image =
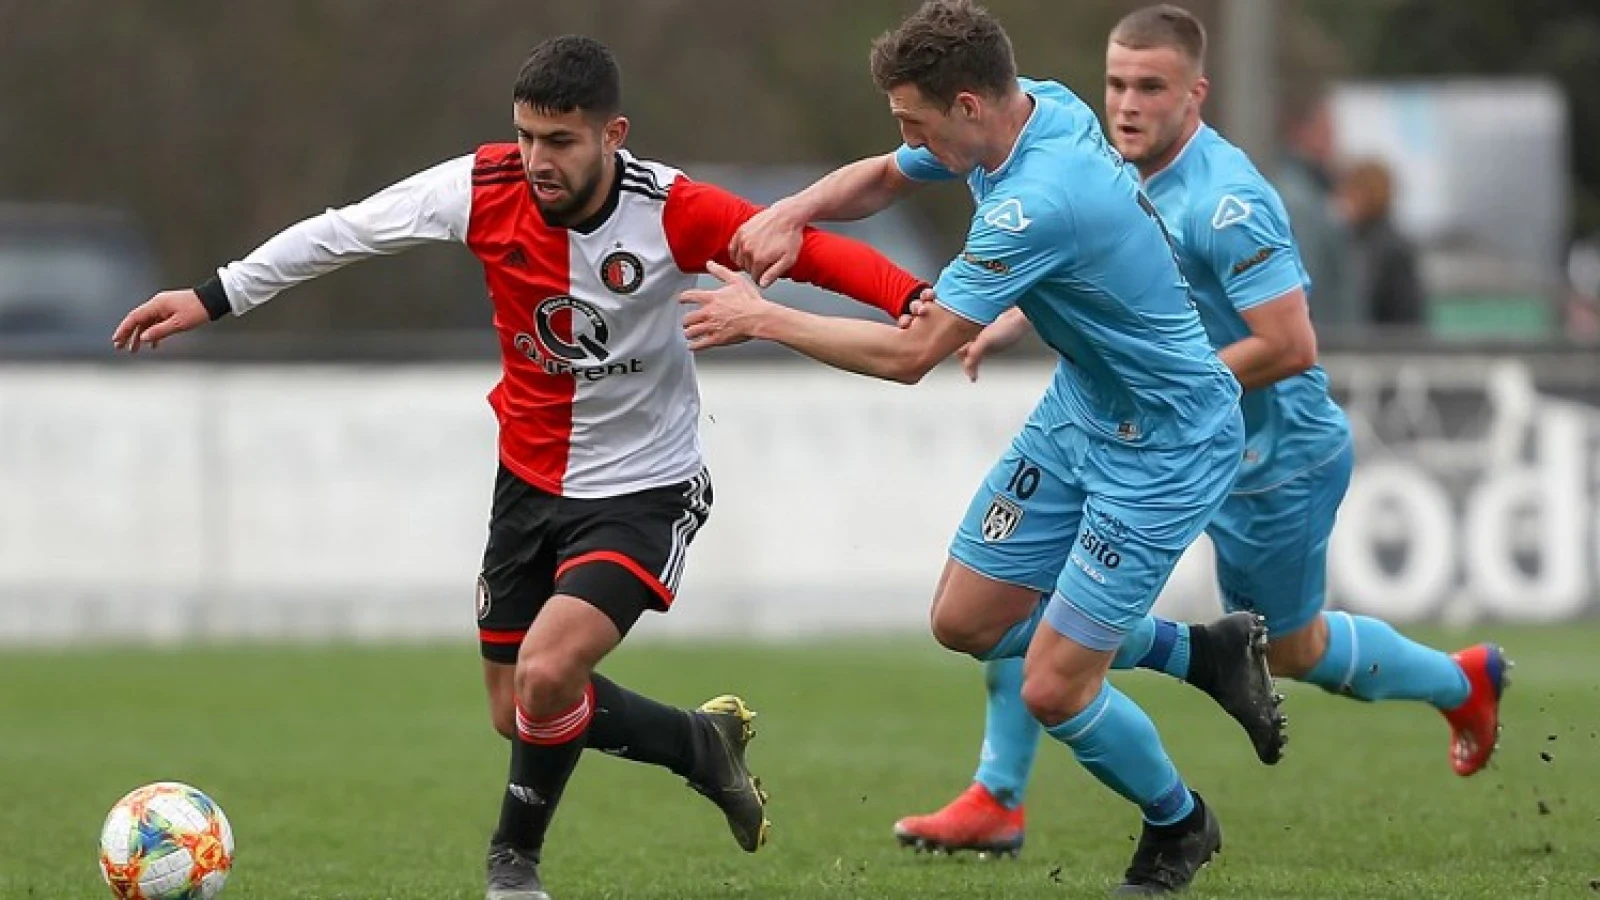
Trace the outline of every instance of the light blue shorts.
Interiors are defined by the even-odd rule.
[[[1265,618],[1270,636],[1275,638],[1302,629],[1322,611],[1326,594],[1327,549],[1339,506],[1349,486],[1354,463],[1353,449],[1348,445],[1321,464],[1273,488],[1256,493],[1230,495],[1206,530],[1214,544],[1219,586],[1225,607],[1230,611],[1251,609]]]
[[[1070,423],[1045,426],[1030,420],[975,494],[949,549],[954,560],[988,578],[1053,594],[1045,619],[1061,634],[1090,649],[1111,650],[1148,613],[1185,549],[1197,538],[1225,500],[1237,474],[1244,445],[1242,417],[1236,413],[1211,439],[1194,445],[1168,449],[1135,448],[1088,434]]]

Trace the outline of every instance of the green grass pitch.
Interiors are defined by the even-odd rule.
[[[157,778],[185,780],[212,794],[230,815],[238,840],[236,867],[223,900],[322,898],[470,900],[481,897],[481,859],[503,784],[507,751],[488,726],[475,647],[266,647],[147,650],[84,649],[0,653],[0,899],[104,900],[94,849],[101,819],[117,796]],[[555,898],[1042,898],[1103,896],[1125,867],[1137,826],[1134,812],[1078,770],[1065,748],[1046,741],[1029,801],[1028,845],[1018,861],[920,856],[895,846],[889,829],[896,816],[937,806],[966,784],[975,755],[982,703],[979,668],[923,639],[763,645],[658,643],[627,647],[605,668],[613,679],[685,706],[732,689],[761,713],[751,762],[772,791],[773,841],[755,856],[738,852],[715,809],[668,774],[591,753],[585,757],[554,827],[544,869]],[[1469,780],[1449,772],[1443,721],[1420,704],[1359,704],[1296,686],[1287,692],[1292,737],[1287,759],[1275,769],[1257,765],[1241,732],[1201,695],[1160,675],[1119,675],[1119,683],[1151,711],[1183,773],[1220,812],[1226,849],[1195,885],[1194,898],[1503,898],[1600,896],[1600,630],[1587,626],[1420,633],[1453,647],[1494,633],[1518,661],[1501,751],[1493,768]]]

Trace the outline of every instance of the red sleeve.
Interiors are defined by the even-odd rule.
[[[864,242],[808,227],[805,231],[799,259],[785,277],[809,283],[881,309],[895,319],[927,283],[906,272]],[[708,259],[734,269],[728,250],[733,234],[761,208],[719,187],[681,177],[673,183],[663,213],[663,225],[675,262],[683,272],[703,273]]]

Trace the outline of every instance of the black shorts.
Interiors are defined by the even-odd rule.
[[[708,516],[712,500],[711,480],[704,470],[686,482],[609,498],[577,499],[550,494],[522,480],[502,465],[496,479],[487,545],[477,587],[477,607],[482,655],[489,661],[515,663],[521,641],[543,604],[554,594],[572,595],[588,602],[606,614],[625,635],[647,608],[665,612],[673,601],[691,541]]]

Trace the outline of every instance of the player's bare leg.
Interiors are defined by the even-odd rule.
[[[1041,591],[1036,588],[1002,582],[985,576],[950,558],[941,576],[931,610],[930,623],[935,638],[948,649],[986,659],[1022,656],[1031,640],[1044,604]]]

